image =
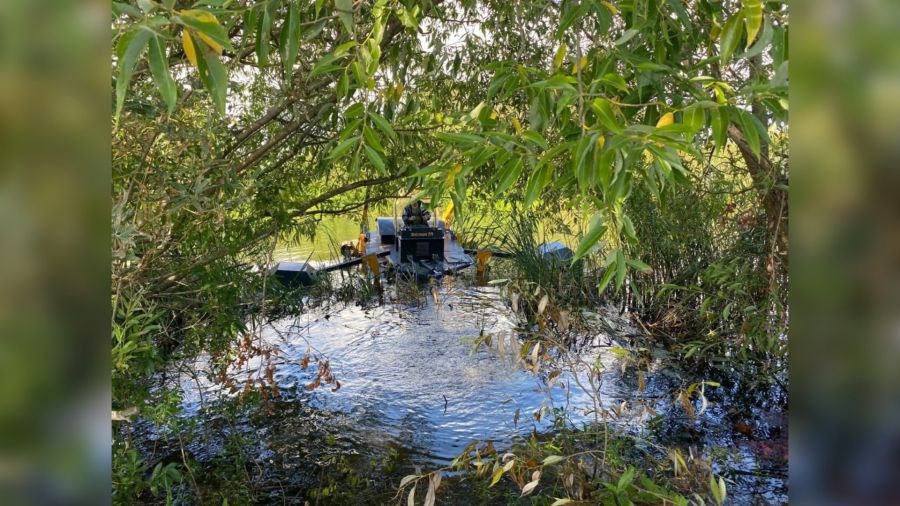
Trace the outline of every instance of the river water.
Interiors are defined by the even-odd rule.
[[[516,320],[498,286],[478,286],[465,276],[446,279],[439,287],[423,287],[404,293],[389,285],[382,303],[332,305],[278,320],[262,330],[260,345],[275,352],[270,357],[279,393],[268,409],[242,415],[227,428],[214,407],[238,396],[200,374],[182,374],[183,416],[209,426],[211,435],[194,441],[189,450],[200,462],[224,453],[224,434],[243,432],[261,471],[261,483],[290,481],[298,489],[316,482],[309,474],[310,464],[320,465],[340,455],[381,460],[391,453],[403,455],[404,466],[427,470],[446,465],[473,440],[490,441],[499,449],[506,448],[519,438],[552,430],[554,408],[565,408],[566,422],[575,425],[592,420],[593,400],[569,376],[561,375],[548,387],[545,375],[526,371],[515,358],[520,345]],[[644,436],[663,430],[668,441],[699,449],[714,448],[721,453],[716,470],[729,476],[730,496],[740,503],[779,503],[786,499],[786,480],[781,467],[761,458],[757,447],[732,431],[725,407],[714,402],[696,421],[675,412],[671,393],[680,381],[660,359],[649,365],[641,390],[634,372],[620,366],[626,358],[616,343],[637,331],[610,307],[584,316],[593,323],[584,338],[580,356],[601,361],[605,370],[599,396],[604,408],[623,407],[626,413],[614,422],[625,431]],[[313,390],[306,389],[317,373],[317,360],[327,360],[340,389],[325,385]],[[231,373],[239,385],[259,370],[265,359],[257,356]],[[474,338],[490,334],[492,346],[473,347]],[[193,368],[201,371],[205,364],[201,359]]]

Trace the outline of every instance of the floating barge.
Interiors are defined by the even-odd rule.
[[[351,244],[341,246],[346,260],[324,267],[317,268],[306,262],[280,262],[271,270],[275,277],[287,286],[311,285],[319,273],[346,269],[365,262],[377,276],[383,266],[387,272],[425,282],[430,278],[438,278],[475,265],[476,261],[462,246],[444,221],[437,218],[431,219],[429,213],[418,202],[406,207],[402,220],[394,217],[376,217],[377,230],[361,234],[360,239]]]

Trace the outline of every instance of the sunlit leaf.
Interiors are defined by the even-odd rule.
[[[565,43],[564,43],[559,46],[554,57],[552,70],[556,70],[559,69],[563,62],[567,53],[567,47]]]
[[[511,159],[501,171],[500,181],[495,191],[496,194],[501,194],[509,188],[521,175],[523,168],[523,163],[521,158],[518,157]]]
[[[724,108],[720,107],[713,110],[711,120],[713,139],[717,151],[721,150],[724,146],[727,140],[727,136],[728,116],[727,112]]]
[[[720,39],[720,64],[724,67],[738,46],[742,35],[743,26],[742,19],[743,17],[741,13],[737,13],[730,18],[724,25]]]
[[[551,179],[553,168],[550,164],[543,164],[536,170],[532,174],[527,184],[524,204],[526,208],[531,206],[541,194]]]
[[[588,231],[579,243],[575,253],[574,259],[579,259],[585,256],[591,249],[602,237],[605,233],[607,229],[601,214],[597,213],[593,217]]]
[[[743,0],[742,12],[743,12],[747,36],[746,48],[750,47],[758,34],[763,22],[763,7],[762,0]]]
[[[178,19],[184,26],[192,28],[196,33],[197,37],[201,40],[218,54],[222,54],[223,47],[233,51],[230,40],[224,28],[219,22],[215,15],[208,11],[197,9],[179,11]]]
[[[688,127],[694,133],[698,132],[706,124],[706,110],[697,104],[693,104],[684,109],[682,123]]]
[[[674,124],[674,113],[669,112],[661,116],[656,125],[657,128],[661,128],[670,125]]]
[[[493,472],[491,481],[489,487],[493,487],[497,482],[499,482],[503,475],[505,471],[502,467],[499,467]]]

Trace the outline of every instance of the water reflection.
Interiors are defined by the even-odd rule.
[[[446,465],[473,440],[493,441],[497,448],[508,447],[516,437],[551,429],[552,415],[537,420],[532,414],[565,405],[568,422],[576,425],[593,419],[591,397],[575,385],[574,377],[562,375],[550,389],[542,377],[524,370],[514,359],[518,342],[515,320],[496,286],[477,286],[449,280],[440,289],[439,302],[426,295],[373,307],[349,306],[324,308],[277,321],[262,332],[262,344],[278,350],[274,378],[281,393],[269,408],[240,421],[253,436],[265,473],[289,476],[298,489],[315,482],[315,476],[291,473],[311,464],[325,464],[335,457],[383,458],[393,452],[402,452],[406,462],[426,469]],[[632,370],[623,373],[621,355],[611,352],[614,331],[619,340],[633,330],[613,312],[599,312],[594,335],[585,335],[581,354],[588,361],[598,360],[606,367],[599,387],[604,408],[619,407],[624,400],[627,413],[617,423],[625,429],[656,439],[696,447],[713,446],[732,447],[727,459],[739,482],[760,466],[752,446],[734,446],[725,411],[716,403],[696,422],[669,412],[662,422],[648,427],[646,421],[671,403],[671,393],[680,381],[661,359],[651,365],[642,391]],[[181,379],[185,391],[184,416],[201,419],[205,415],[200,406],[237,395],[201,377]],[[336,392],[326,386],[309,392],[306,387],[316,374],[315,359],[306,370],[301,364],[308,353],[328,361],[340,387]],[[777,500],[785,479],[777,476],[773,479],[752,477],[743,487],[747,494],[759,493],[759,486],[773,486]],[[196,455],[215,455],[221,448],[208,438],[192,451]],[[495,346],[473,349],[472,340],[480,335],[494,335]],[[257,358],[244,368],[255,372],[260,364]],[[236,379],[240,385],[248,373],[237,372]],[[500,337],[505,339],[503,347],[495,344]]]

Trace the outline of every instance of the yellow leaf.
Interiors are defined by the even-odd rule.
[[[200,32],[196,33],[202,41],[203,41],[218,54],[222,55],[223,51],[223,47],[208,36]]]
[[[449,223],[450,219],[452,218],[452,214],[454,209],[454,205],[452,201],[447,208],[446,208],[441,217],[445,222]]]
[[[367,255],[362,258],[363,262],[368,268],[376,278],[380,276],[380,266],[377,257],[374,255]]]
[[[492,256],[492,252],[488,250],[478,250],[476,253],[476,269],[478,273],[483,273],[486,267]]]
[[[446,181],[448,186],[452,186],[454,184],[456,176],[461,172],[462,168],[462,164],[456,163],[451,169],[448,173]]]
[[[656,127],[659,128],[670,125],[674,123],[674,114],[671,112],[665,114],[661,117],[657,123]]]
[[[573,66],[572,73],[573,75],[584,69],[588,65],[588,60],[587,56],[582,56]]]
[[[553,71],[559,68],[564,60],[567,52],[567,47],[565,44],[561,44],[556,53],[554,57],[553,66]]]
[[[601,3],[609,10],[612,15],[616,15],[619,12],[618,8],[614,5],[607,1],[602,1]]]
[[[194,9],[190,10],[183,10],[179,12],[179,15],[183,17],[190,17],[202,23],[210,23],[220,25],[218,18],[210,12],[199,9]],[[200,38],[204,42],[218,54],[221,55],[223,51],[223,47],[213,39],[207,35],[201,32],[194,32],[194,34]]]
[[[521,124],[517,118],[512,118],[511,122],[517,134],[521,134],[523,132],[523,128]]]
[[[179,15],[183,16],[187,16],[195,19],[201,22],[206,23],[212,23],[219,24],[218,19],[211,12],[200,9],[193,9],[189,10],[185,10],[179,11]]]
[[[597,139],[597,146],[598,150],[602,150],[604,148],[605,144],[605,136],[603,135],[599,135]]]
[[[185,54],[190,62],[196,67],[198,67],[197,61],[197,57],[195,47],[189,30],[185,28],[182,32],[183,46]]]

